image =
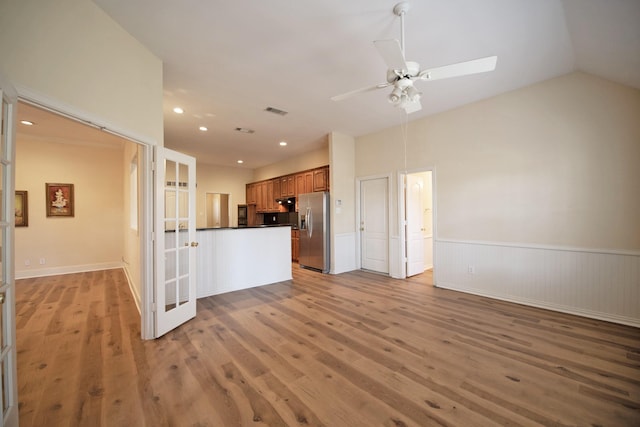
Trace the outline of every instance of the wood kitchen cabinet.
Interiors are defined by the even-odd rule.
[[[280,178],[276,178],[272,180],[273,182],[273,199],[274,199],[272,202],[275,210],[277,211],[278,209],[278,203],[274,200],[283,197],[282,196],[281,185],[281,180]]]
[[[296,175],[296,195],[301,194],[308,193],[313,191],[313,171],[305,171],[307,172],[302,172]]]
[[[266,192],[264,210],[267,212],[272,212],[274,209],[275,198],[274,195],[274,184],[273,180],[270,180],[266,182]]]
[[[291,247],[292,261],[297,262],[298,262],[299,258],[299,230],[297,229],[292,229],[291,232]]]
[[[328,186],[328,168],[320,168],[312,171],[313,176],[312,181],[313,181],[312,186],[312,191],[314,192],[327,191],[329,187]]]
[[[276,212],[280,212],[280,205],[275,200],[279,198],[296,197],[300,194],[329,190],[329,166],[326,166],[318,168],[257,182],[246,184],[246,202],[249,206],[254,205],[256,213]],[[296,202],[296,212],[297,210],[297,200]]]
[[[256,200],[256,183],[246,184],[246,203],[255,205],[257,203]]]
[[[293,197],[296,195],[295,188],[295,175],[290,175],[281,178],[281,197],[285,198],[288,197]]]
[[[295,194],[296,198],[299,194],[302,194],[306,192],[305,189],[304,182],[304,174],[296,174],[295,177]]]
[[[257,212],[264,212],[266,209],[266,193],[267,191],[266,186],[266,182],[260,182],[256,184],[256,188]]]

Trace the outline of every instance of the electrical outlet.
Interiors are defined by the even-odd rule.
[[[473,265],[469,265],[468,268],[468,273],[471,274],[475,274],[475,267]]]
[[[45,265],[46,261],[45,258],[40,258],[39,260],[39,264],[41,265]]]
[[[30,259],[29,261],[28,259],[24,261],[24,265],[26,266],[30,266]]]

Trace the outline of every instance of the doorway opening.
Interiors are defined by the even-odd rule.
[[[122,267],[126,273],[134,299],[141,315],[142,339],[151,338],[149,328],[154,325],[145,314],[145,283],[151,276],[148,269],[148,255],[152,253],[147,244],[151,211],[147,208],[152,195],[149,178],[151,146],[103,130],[85,121],[30,100],[19,98],[17,111],[18,125],[16,136],[17,159],[16,164],[16,188],[29,194],[29,225],[15,232],[16,247],[15,260],[16,279]],[[45,216],[45,182],[62,182],[74,185],[75,217],[49,218]],[[34,125],[21,125],[21,120],[30,120]],[[110,168],[114,169],[112,173],[105,173]]]
[[[403,199],[403,211],[401,215],[405,222],[403,237],[404,241],[403,248],[405,252],[404,277],[411,277],[423,275],[428,283],[434,284],[433,274],[434,262],[434,175],[433,168],[402,174],[401,180],[404,184]]]

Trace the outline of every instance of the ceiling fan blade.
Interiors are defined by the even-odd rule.
[[[418,75],[418,79],[425,80],[434,80],[454,77],[492,71],[496,68],[497,56],[492,56],[479,59],[458,63],[421,71]]]
[[[381,83],[376,85],[362,88],[358,89],[339,95],[331,97],[331,100],[336,101],[340,101],[350,97],[357,94],[366,92],[383,88],[387,87],[391,85],[390,83]]]
[[[390,70],[408,70],[408,68],[399,41],[395,39],[391,39],[387,40],[380,40],[374,41],[374,44]]]

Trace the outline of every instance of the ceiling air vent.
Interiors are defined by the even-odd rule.
[[[268,107],[264,110],[268,112],[269,112],[283,116],[287,114],[288,114],[288,112],[272,107]]]
[[[251,134],[255,132],[253,129],[237,127],[235,130],[242,133],[246,133]]]

